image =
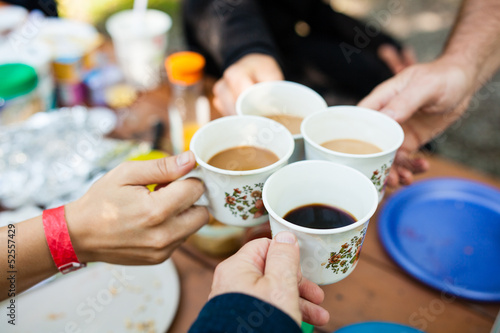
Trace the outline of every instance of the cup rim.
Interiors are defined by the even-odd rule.
[[[128,15],[133,15],[133,9],[125,9],[115,13],[108,18],[105,23],[105,29],[112,39],[122,40],[123,39],[129,39],[131,36],[125,36],[119,34],[115,34],[117,21],[122,19]],[[164,23],[164,27],[153,34],[149,34],[146,38],[168,33],[172,27],[173,24],[171,16],[165,12],[155,9],[147,8],[145,14],[145,15],[149,15],[146,13],[153,13],[153,15],[161,16],[165,19]]]
[[[291,133],[281,124],[271,119],[259,116],[247,115],[232,115],[219,118],[211,121],[195,132],[190,143],[190,149],[195,156],[196,162],[202,167],[215,173],[233,176],[238,176],[253,175],[267,172],[287,162],[293,153],[295,145],[294,139]],[[291,141],[288,149],[284,156],[274,163],[262,168],[243,171],[228,170],[215,167],[202,160],[197,153],[194,148],[200,134],[199,133],[205,128],[218,125],[219,123],[235,121],[241,120],[241,118],[249,118],[249,120],[260,121],[266,122],[273,126],[279,127],[280,131],[284,131],[285,135]]]
[[[262,192],[262,197],[264,205],[269,215],[273,217],[277,222],[291,229],[292,230],[308,234],[322,235],[331,234],[337,234],[354,229],[363,225],[373,216],[378,206],[378,194],[376,189],[372,182],[363,174],[359,171],[353,168],[335,162],[320,160],[305,160],[290,164],[272,174],[265,182]],[[335,165],[335,167],[353,172],[364,179],[372,186],[370,186],[372,194],[370,194],[373,198],[373,203],[368,213],[356,222],[346,226],[338,228],[324,229],[317,229],[300,226],[287,221],[280,216],[273,210],[268,201],[267,195],[269,184],[274,178],[278,177],[281,172],[287,168],[296,167],[301,164],[322,164]]]
[[[242,113],[242,109],[241,105],[244,98],[255,90],[262,86],[271,85],[293,86],[302,89],[306,90],[316,97],[320,100],[324,102],[324,107],[322,107],[322,110],[328,107],[327,103],[321,95],[311,88],[305,85],[296,82],[284,80],[273,80],[271,81],[265,81],[254,84],[246,89],[239,95],[237,99],[235,108],[237,114],[242,116],[247,114]],[[292,134],[294,139],[299,139],[303,138],[302,133]],[[265,116],[259,115],[255,115],[257,116],[266,118]],[[307,116],[301,121],[303,122]]]
[[[357,159],[363,159],[388,155],[400,148],[404,140],[404,132],[401,126],[394,120],[388,116],[378,111],[362,107],[347,105],[340,105],[328,107],[326,109],[315,112],[306,117],[302,122],[301,127],[301,133],[303,136],[305,141],[310,144],[315,148],[327,154]],[[351,109],[355,109],[362,112],[368,112],[384,119],[393,125],[399,133],[399,140],[390,148],[377,153],[367,154],[352,154],[339,152],[331,150],[322,146],[316,142],[306,133],[305,128],[310,121],[319,115],[325,113],[336,113],[346,108]]]

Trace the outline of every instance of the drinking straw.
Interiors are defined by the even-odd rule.
[[[135,31],[140,31],[141,33],[144,28],[144,25],[145,15],[147,8],[148,4],[148,0],[134,0],[133,9],[134,20],[134,24],[137,30]]]

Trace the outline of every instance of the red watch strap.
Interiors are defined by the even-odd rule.
[[[42,217],[45,234],[48,246],[55,264],[57,267],[63,274],[85,266],[85,264],[80,263],[73,248],[70,237],[65,216],[64,206],[60,206],[60,207],[43,211]]]

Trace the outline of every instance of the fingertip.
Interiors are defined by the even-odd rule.
[[[297,243],[297,239],[295,235],[292,233],[288,231],[282,231],[277,234],[274,239],[278,243],[292,244],[296,244]]]
[[[321,307],[320,308],[318,317],[318,322],[317,326],[322,326],[327,324],[330,320],[330,316],[329,312],[325,309]]]
[[[394,120],[399,123],[401,123],[405,121],[409,118],[408,114],[402,108],[398,107],[393,107],[393,105],[388,105],[380,111],[382,113],[388,116]],[[397,104],[397,99],[393,102],[390,103],[392,104]]]
[[[328,323],[330,319],[330,315],[328,311],[319,305],[313,304],[303,299],[301,299],[299,304],[301,312],[303,319],[303,321],[308,323],[314,326],[322,326]]]
[[[416,171],[419,172],[423,172],[427,171],[430,167],[430,165],[427,159],[423,158],[419,158],[415,160]]]
[[[195,162],[195,158],[194,154],[190,151],[187,151],[180,154],[176,156],[176,162],[177,166],[181,168],[185,168],[190,167],[190,168],[194,167]]]
[[[400,168],[398,171],[400,183],[401,184],[407,186],[405,185],[410,185],[413,181],[413,176],[412,172],[405,168]]]
[[[380,111],[380,112],[388,116],[393,119],[397,118],[397,114],[395,110],[389,109],[385,108]]]

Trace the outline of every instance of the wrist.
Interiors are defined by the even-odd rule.
[[[458,71],[465,77],[465,82],[469,89],[468,90],[474,91],[476,87],[479,76],[479,68],[478,64],[475,64],[473,59],[469,59],[466,55],[451,53],[445,53],[435,61],[439,66],[443,66],[448,69],[449,72]]]
[[[80,206],[78,200],[65,205],[65,212],[69,233],[73,246],[75,252],[78,258],[83,262],[88,262],[97,261],[94,257],[93,251],[89,240],[93,238],[87,227],[89,224],[89,219],[85,217],[84,210]]]
[[[42,220],[45,236],[49,250],[55,265],[61,273],[65,274],[86,266],[86,263],[82,262],[77,256],[74,250],[69,233],[65,215],[65,206],[61,206],[56,208],[44,210],[42,216]]]

